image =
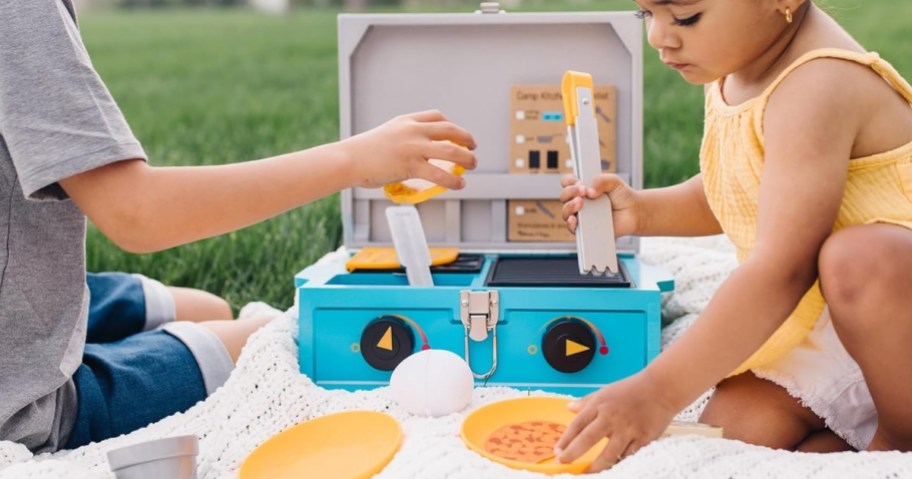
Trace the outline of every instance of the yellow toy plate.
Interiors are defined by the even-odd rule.
[[[250,454],[241,466],[238,478],[243,479],[325,478],[354,479],[369,478],[380,472],[391,460],[400,447],[403,440],[402,429],[396,420],[387,414],[370,411],[351,411],[328,415],[307,421],[285,430],[263,443]]]
[[[464,419],[460,433],[463,440],[469,448],[489,459],[515,469],[521,469],[550,474],[570,473],[579,474],[585,472],[607,443],[607,438],[601,441],[572,463],[563,464],[556,462],[553,456],[538,463],[530,463],[507,459],[488,452],[485,448],[485,444],[491,434],[507,425],[537,421],[547,421],[567,426],[576,415],[566,408],[571,399],[550,397],[525,397],[495,402],[484,406],[472,412]]]

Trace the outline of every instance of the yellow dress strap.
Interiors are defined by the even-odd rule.
[[[889,63],[885,61],[875,52],[858,52],[834,48],[825,48],[809,51],[800,57],[790,65],[767,87],[762,96],[765,102],[775,89],[797,68],[810,61],[821,58],[832,58],[852,61],[870,67],[886,81],[912,105],[912,87]]]
[[[912,85],[904,78],[897,71],[891,64],[883,60],[878,57],[877,61],[871,64],[871,67],[880,75],[912,105]]]

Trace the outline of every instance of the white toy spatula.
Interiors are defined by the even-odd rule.
[[[408,280],[410,286],[433,286],[433,279],[430,271],[431,257],[426,238],[417,209],[413,206],[391,206],[386,209],[386,214],[397,257],[400,263],[405,269]]]

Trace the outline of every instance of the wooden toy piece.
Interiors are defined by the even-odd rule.
[[[723,428],[694,422],[672,422],[661,436],[662,438],[672,436],[692,434],[715,438],[723,438]]]

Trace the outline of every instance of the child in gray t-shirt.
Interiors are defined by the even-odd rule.
[[[464,181],[429,164],[427,158],[443,158],[474,169],[474,141],[470,134],[433,111],[402,115],[370,131],[339,142],[257,161],[206,167],[157,168],[146,164],[145,154],[101,80],[95,72],[79,36],[70,0],[0,1],[0,145],[0,274],[0,439],[21,442],[36,452],[72,447],[128,432],[193,404],[223,382],[246,339],[263,321],[232,321],[176,324],[182,326],[136,333],[112,342],[86,345],[88,300],[85,265],[85,225],[87,216],[112,242],[133,253],[151,252],[236,230],[348,187],[374,187],[415,176],[458,190]]]

